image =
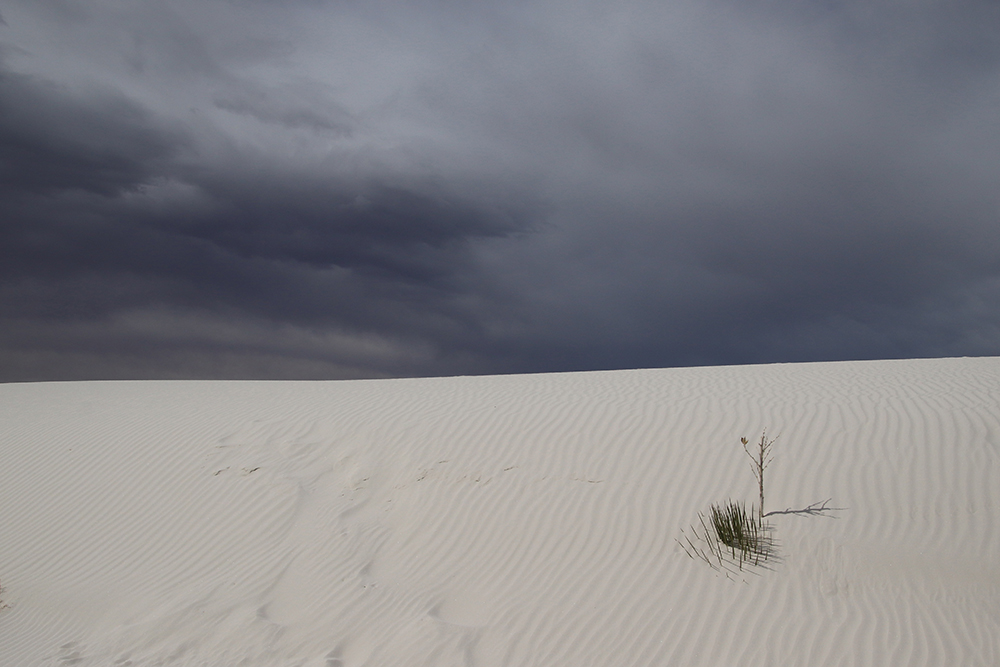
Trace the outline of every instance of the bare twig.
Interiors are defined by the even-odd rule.
[[[825,512],[837,511],[841,511],[848,508],[827,507],[831,499],[827,499],[821,502],[817,502],[801,509],[786,508],[785,510],[773,510],[767,513],[767,516],[776,515],[798,514],[816,516],[830,516]]]
[[[746,437],[741,437],[741,442],[745,451],[751,460],[751,469],[758,482],[759,488],[759,517],[761,522],[763,521],[764,511],[764,471],[768,466],[772,462],[773,458],[770,453],[771,447],[777,438],[766,440],[766,428],[758,444],[756,453],[751,453],[748,447],[749,442]]]

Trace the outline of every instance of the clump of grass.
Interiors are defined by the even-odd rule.
[[[688,556],[703,560],[714,568],[728,574],[735,574],[736,569],[743,571],[746,566],[761,566],[776,553],[770,525],[763,522],[762,518],[756,515],[752,506],[748,512],[745,504],[730,500],[725,504],[712,506],[708,517],[699,512],[699,526],[694,527],[691,534],[685,534],[684,541],[677,540]]]
[[[765,527],[761,517],[754,517],[753,507],[748,513],[744,504],[729,500],[723,507],[712,505],[710,518],[718,543],[729,548],[731,557],[741,565],[745,562],[752,561],[755,565],[769,556],[772,550],[769,528]]]

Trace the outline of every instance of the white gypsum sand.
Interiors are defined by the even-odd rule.
[[[0,665],[171,665],[321,667],[452,665],[543,667],[683,665],[1000,665],[1000,358],[771,365],[485,377],[327,382],[97,382],[0,385],[0,599]],[[763,429],[777,439],[766,480],[766,511],[804,508],[830,498],[827,513],[771,513],[778,557],[729,579],[683,551],[677,539],[713,504],[733,499],[755,504],[758,491],[739,438],[758,439]]]

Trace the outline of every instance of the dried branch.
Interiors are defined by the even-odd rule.
[[[777,437],[767,441],[765,428],[762,434],[761,440],[758,444],[756,453],[751,453],[748,447],[750,441],[745,437],[741,437],[741,442],[746,453],[751,460],[751,469],[758,482],[759,488],[759,513],[760,521],[763,521],[764,509],[764,471],[773,460],[770,451],[773,444]]]

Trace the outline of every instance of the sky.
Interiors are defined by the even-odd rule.
[[[859,359],[1000,355],[1000,4],[993,0],[413,0],[4,0],[0,5],[0,381],[104,379],[332,379],[538,372]]]

